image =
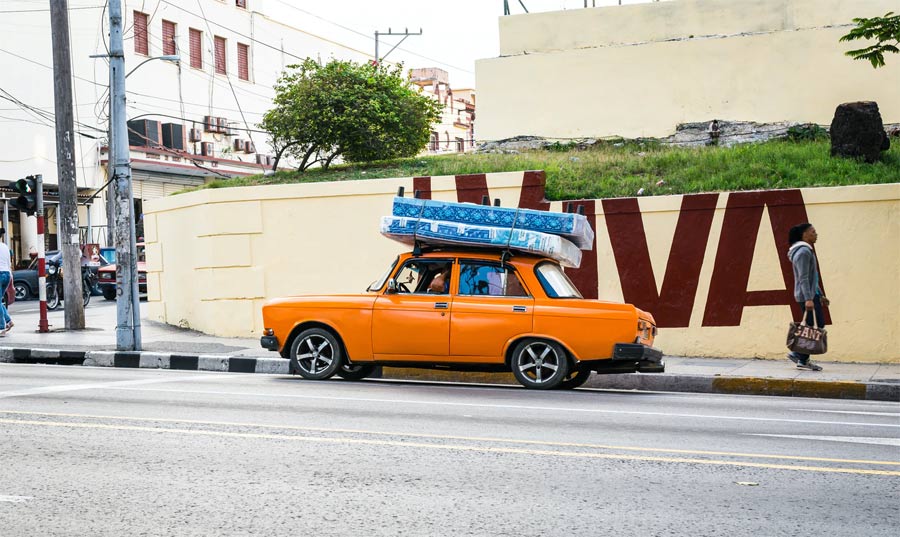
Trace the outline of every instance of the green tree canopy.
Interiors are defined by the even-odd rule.
[[[884,17],[864,18],[854,18],[853,21],[857,26],[848,33],[840,38],[841,42],[863,39],[876,39],[876,44],[861,49],[846,51],[846,55],[859,60],[869,60],[874,69],[885,65],[884,52],[898,53],[900,42],[900,15],[896,15],[892,12],[888,12]]]
[[[306,59],[302,64],[289,66],[275,85],[274,108],[266,113],[259,127],[267,131],[276,154],[275,167],[285,153],[299,160],[298,170],[302,171],[318,163],[327,168],[338,155],[348,162],[363,162],[413,156],[424,148],[429,139],[432,124],[440,117],[441,106],[435,100],[419,92],[402,73],[402,65],[392,67],[335,60],[322,65],[312,59]]]

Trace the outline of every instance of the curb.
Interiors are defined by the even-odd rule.
[[[775,378],[631,373],[632,374],[594,375],[583,385],[588,388],[645,391],[684,392],[722,394],[873,400],[900,402],[900,384],[878,382],[830,381]],[[0,347],[0,362],[37,363],[65,363],[99,367],[142,368],[288,375],[289,360],[281,358],[234,357],[225,355],[194,355],[145,352],[86,351],[70,351],[54,349],[31,349]],[[384,367],[380,379],[518,385],[511,373],[460,372],[434,369],[414,369]]]

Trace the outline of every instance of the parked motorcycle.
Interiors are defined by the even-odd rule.
[[[46,284],[47,306],[48,310],[54,310],[58,309],[64,300],[63,277],[63,271],[60,258],[60,262],[49,262],[47,265],[47,277]],[[81,266],[82,278],[83,299],[85,308],[89,304],[91,297],[91,290],[97,285],[97,276],[86,266]]]

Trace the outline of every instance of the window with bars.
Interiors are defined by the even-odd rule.
[[[138,11],[134,11],[134,22],[133,26],[134,36],[134,50],[136,54],[149,55],[148,26],[148,15]]]
[[[246,44],[238,43],[237,46],[238,73],[238,77],[243,80],[249,81],[249,46]]]
[[[190,39],[190,64],[192,68],[203,69],[202,50],[202,31],[190,27],[189,33]]]
[[[214,36],[214,43],[215,65],[215,72],[218,74],[227,74],[226,59],[226,39],[219,36]]]
[[[174,22],[163,20],[162,23],[162,49],[164,55],[175,55],[177,52],[177,47],[175,42],[176,26]]]

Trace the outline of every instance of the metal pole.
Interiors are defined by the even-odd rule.
[[[379,33],[376,29],[375,34],[375,54],[374,59],[376,64],[380,63],[379,56]]]
[[[49,332],[49,326],[47,316],[47,311],[45,245],[45,240],[44,236],[45,230],[42,175],[35,176],[37,190],[36,195],[36,214],[38,238],[37,242],[38,258],[38,278],[39,298],[40,302],[39,309],[39,324],[38,331],[44,333]]]
[[[140,318],[133,205],[132,184],[126,112],[125,67],[123,36],[123,18],[120,0],[109,0],[110,30],[110,135],[114,141],[110,162],[114,174],[115,194],[115,243],[116,251],[117,311],[116,345],[119,351],[141,351]]]

